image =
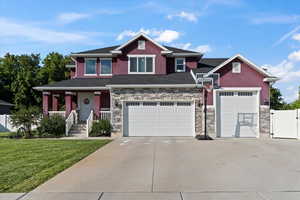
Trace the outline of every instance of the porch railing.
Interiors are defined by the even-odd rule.
[[[90,133],[92,129],[94,114],[92,109],[88,118],[87,117],[86,126],[86,131],[87,137],[89,137],[89,133]]]
[[[65,111],[49,111],[48,114],[49,112],[49,116],[57,115],[61,116],[65,118],[66,116],[65,117],[66,113]]]
[[[65,132],[67,137],[70,130],[73,125],[73,124],[77,124],[78,118],[76,110],[72,110],[68,117],[67,116],[66,123],[66,129]]]
[[[111,121],[111,111],[100,111],[100,119],[108,120]]]

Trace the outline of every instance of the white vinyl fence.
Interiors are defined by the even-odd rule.
[[[10,118],[11,120],[10,115],[0,115],[0,132],[11,132],[16,131],[19,129],[15,127],[13,127],[13,126],[10,120]]]
[[[299,139],[300,137],[300,132],[299,134],[300,129],[299,124],[299,120],[300,110],[271,110],[271,134],[273,138],[290,138]]]

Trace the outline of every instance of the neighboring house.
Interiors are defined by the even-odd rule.
[[[10,103],[6,102],[2,100],[0,100],[0,115],[6,114],[10,114],[11,113],[11,109],[12,109],[14,105]]]
[[[208,106],[207,121],[208,133],[213,137],[254,137],[269,136],[270,129],[269,96],[269,89],[270,83],[278,79],[240,55],[229,58],[204,58],[201,53],[161,45],[144,34],[140,33],[129,41],[121,45],[80,52],[70,54],[75,63],[67,66],[72,69],[72,79],[34,88],[43,92],[43,109],[45,116],[50,111],[55,111],[59,109],[59,97],[64,97],[67,117],[72,110],[78,110],[80,121],[86,121],[92,110],[97,118],[101,118],[102,114],[110,111],[113,125],[115,131],[119,132],[124,136],[195,136],[204,132],[204,108],[203,89],[198,78],[203,76],[210,77],[214,80],[214,90],[208,94],[207,100]]]

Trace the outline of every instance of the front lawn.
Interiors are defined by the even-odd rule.
[[[11,132],[0,132],[0,138],[8,138]]]
[[[77,162],[106,144],[110,142],[110,140],[79,140],[37,139],[0,139],[0,192],[28,192],[65,169]]]

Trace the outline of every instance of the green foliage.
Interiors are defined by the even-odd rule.
[[[61,137],[65,135],[65,119],[61,116],[58,115],[54,115],[49,117],[44,117],[41,121],[39,126],[37,129],[39,138],[40,137],[46,137],[50,138],[55,137]]]
[[[274,87],[271,87],[270,90],[270,108],[275,110],[279,110],[286,109],[286,103],[285,103],[281,93],[279,89]]]
[[[20,134],[20,132],[10,132],[8,136],[8,138],[15,139],[22,138],[23,136],[24,135]]]
[[[293,102],[284,106],[284,109],[294,110],[295,109],[300,109],[300,100],[297,100]]]
[[[1,99],[15,104],[15,108],[19,109],[24,106],[27,107],[35,105],[41,105],[42,99],[41,93],[33,89],[33,87],[42,85],[57,81],[63,80],[69,77],[69,70],[64,66],[70,61],[70,57],[64,56],[58,53],[53,52],[48,54],[42,62],[39,54],[23,55],[17,55],[7,54],[2,58],[0,58],[0,95]],[[40,63],[44,64],[41,68]]]
[[[23,107],[16,111],[12,113],[11,119],[13,126],[18,127],[22,127],[18,130],[24,130],[22,131],[18,131],[20,134],[21,132],[25,135],[22,136],[25,138],[30,138],[33,136],[32,131],[32,127],[33,125],[37,125],[41,115],[40,114],[40,109],[37,107],[31,107],[25,108],[27,107]]]
[[[92,130],[91,131],[89,136],[93,137],[104,136],[109,136],[111,135],[112,127],[112,126],[109,120],[100,120],[96,122],[93,122]]]

